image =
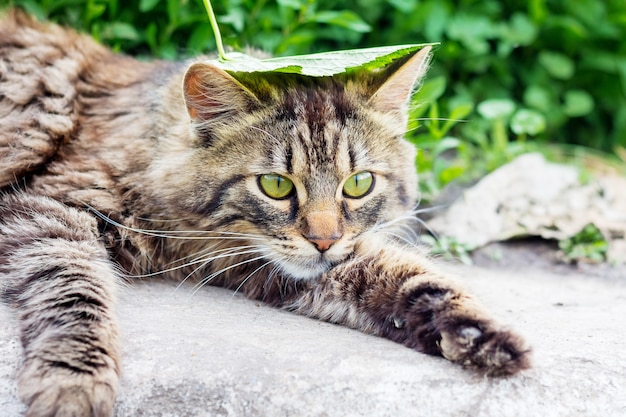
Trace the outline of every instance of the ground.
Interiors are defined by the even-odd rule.
[[[474,251],[471,257],[474,265],[492,269],[517,270],[524,269],[541,270],[559,275],[582,275],[620,281],[626,283],[626,264],[611,264],[607,262],[600,263],[584,262],[571,262],[565,261],[556,241],[539,238],[527,238],[508,241],[491,243]]]
[[[551,270],[534,254],[535,263],[525,260],[517,264],[480,266],[443,265],[486,303],[494,314],[523,334],[534,348],[534,367],[516,376],[502,379],[480,378],[440,358],[427,356],[380,338],[273,309],[218,288],[205,288],[193,296],[189,287],[177,289],[172,284],[161,282],[139,282],[122,290],[119,313],[122,332],[123,376],[115,417],[232,416],[399,416],[474,417],[535,416],[626,416],[626,363],[624,333],[626,317],[626,275],[604,276],[572,270]],[[20,349],[12,312],[2,304],[0,314],[0,344],[0,416],[18,416],[24,409],[16,395],[15,375],[19,366]],[[517,252],[519,259],[533,252],[546,252],[540,246],[518,249],[505,248],[503,258]],[[475,261],[483,264],[479,253]],[[498,258],[487,254],[484,259]]]

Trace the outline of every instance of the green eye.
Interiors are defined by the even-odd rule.
[[[343,188],[343,192],[347,197],[356,198],[360,198],[364,196],[370,192],[373,187],[374,177],[372,173],[367,171],[363,171],[356,174],[348,178],[344,184]]]
[[[291,195],[294,189],[293,182],[287,178],[276,174],[267,174],[259,176],[258,182],[260,189],[268,196],[275,199],[283,199]]]

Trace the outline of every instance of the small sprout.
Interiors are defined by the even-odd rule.
[[[432,254],[441,256],[445,259],[452,260],[458,260],[467,265],[472,265],[473,263],[470,254],[475,248],[471,245],[460,242],[453,237],[445,236],[440,236],[436,238],[430,235],[424,235],[419,238],[422,242],[429,246]]]
[[[598,263],[606,260],[608,249],[608,242],[602,233],[594,224],[590,223],[585,226],[580,232],[569,238],[559,241],[559,247],[567,259],[571,262],[585,261]]]

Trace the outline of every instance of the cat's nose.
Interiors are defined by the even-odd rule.
[[[339,240],[340,236],[336,238],[306,238],[319,250],[317,251],[323,252],[322,253],[326,251],[338,240]]]
[[[301,232],[304,238],[310,242],[316,247],[318,251],[322,253],[326,251],[343,236],[343,229],[338,215],[335,211],[327,210],[319,210],[308,213],[304,218],[302,224]]]

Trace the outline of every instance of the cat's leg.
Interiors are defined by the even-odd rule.
[[[303,314],[342,324],[390,339],[425,353],[439,355],[483,374],[496,376],[513,374],[530,366],[530,351],[521,337],[496,323],[478,304],[471,296],[443,274],[437,271],[429,261],[415,250],[402,248],[389,244],[376,245],[375,240],[357,246],[354,257],[331,270],[322,277],[321,281],[285,307]]]
[[[98,241],[96,221],[87,214],[65,206],[48,198],[19,194],[0,196],[0,292],[4,300],[16,308],[24,354],[24,364],[19,377],[19,395],[28,406],[27,417],[77,416],[108,417],[112,412],[118,381],[117,334],[112,306],[115,300],[116,275],[103,245]]]

